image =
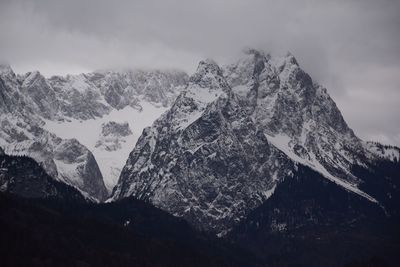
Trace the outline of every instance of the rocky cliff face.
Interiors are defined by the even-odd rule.
[[[2,144],[7,153],[15,155],[29,155],[39,162],[49,175],[57,179],[75,187],[88,196],[101,201],[105,199],[108,194],[103,179],[96,161],[90,151],[75,139],[62,139],[43,129],[32,121],[26,122],[21,118],[17,119],[14,117],[5,116],[2,122]]]
[[[131,195],[148,201],[178,216],[183,216],[198,227],[220,234],[225,233],[251,210],[267,200],[285,177],[292,177],[299,164],[307,166],[349,193],[361,196],[374,206],[379,202],[371,191],[361,189],[367,182],[352,172],[352,167],[378,159],[351,130],[325,88],[313,82],[310,76],[302,70],[293,55],[289,54],[282,58],[273,58],[259,51],[247,50],[238,62],[221,68],[211,60],[201,61],[195,74],[190,77],[188,86],[179,96],[169,111],[161,116],[152,126],[144,130],[122,171],[119,182],[113,193],[114,200]]]
[[[64,117],[84,120],[91,119],[102,116],[109,113],[111,109],[107,104],[97,87],[89,80],[85,74],[81,74],[79,75],[67,75],[66,77],[56,76],[51,77],[48,81],[57,96],[59,120],[63,120]]]
[[[88,74],[88,79],[92,82],[99,88],[106,102],[112,107],[116,109],[121,109],[128,106],[141,109],[140,102],[142,101],[164,106],[165,107],[169,107],[176,97],[181,87],[185,86],[187,82],[187,74],[180,71],[144,71],[138,70],[136,71],[125,71],[119,72],[111,71],[107,71]]]
[[[96,143],[96,148],[103,149],[107,151],[115,151],[121,149],[123,145],[127,143],[126,137],[133,134],[127,122],[123,123],[119,123],[112,121],[111,122],[103,123],[101,132],[99,136],[99,140]]]
[[[79,75],[55,76],[47,79],[37,71],[27,73],[23,75],[16,75],[8,65],[0,65],[0,145],[4,147],[6,152],[13,155],[28,155],[40,163],[48,174],[79,189],[82,193],[101,201],[107,197],[108,193],[103,180],[103,174],[98,165],[95,157],[92,153],[81,141],[87,139],[86,135],[90,133],[89,139],[96,140],[102,132],[86,132],[81,129],[76,130],[68,126],[68,122],[97,121],[117,110],[127,106],[134,107],[140,115],[144,104],[168,106],[186,81],[186,74],[177,71],[171,72],[151,71],[99,72]],[[61,138],[55,134],[55,130],[47,126],[51,124],[65,126],[62,132],[71,132],[68,137]],[[126,159],[126,154],[124,159],[113,161],[109,168],[118,169],[123,165]],[[120,149],[123,142],[123,137],[118,140],[116,149]],[[117,90],[119,95],[114,95]],[[103,158],[111,158],[111,155]],[[144,111],[142,116],[147,115]],[[113,101],[118,98],[117,102]]]

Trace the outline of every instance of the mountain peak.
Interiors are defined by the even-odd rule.
[[[23,82],[23,87],[28,87],[35,83],[40,83],[38,84],[43,85],[47,83],[45,77],[38,71],[33,71],[27,73]]]
[[[252,48],[246,48],[242,50],[245,55],[252,55],[256,57],[268,57],[268,53],[267,55],[263,50],[260,50]]]
[[[202,88],[207,88],[211,89],[220,88],[227,88],[229,87],[223,76],[223,71],[215,61],[211,59],[206,59],[201,61],[200,61],[196,72],[190,77],[189,82],[192,86],[198,86]]]
[[[32,79],[30,80],[34,79],[32,80],[39,78],[39,77],[43,77],[39,71],[35,70],[36,71],[33,71],[26,73],[26,79]]]
[[[35,78],[39,76],[42,76],[40,72],[37,70],[33,71],[32,71],[27,74],[28,77],[35,77]]]
[[[219,75],[221,71],[219,65],[212,59],[208,58],[204,60],[202,60],[200,61],[196,72],[198,73],[199,72],[204,73],[202,72],[207,72]]]
[[[377,203],[376,199],[361,189],[362,179],[351,173],[352,165],[363,159],[362,148],[359,140],[347,125],[337,107],[328,94],[317,94],[319,87],[313,83],[311,77],[300,68],[296,59],[291,53],[279,58],[270,58],[258,50],[248,49],[236,63],[224,67],[223,73],[217,64],[211,60],[201,61],[196,73],[190,78],[189,84],[166,115],[157,120],[139,140],[120,176],[120,180],[113,194],[113,199],[132,195],[149,201],[178,216],[182,216],[201,228],[223,233],[236,223],[235,219],[246,215],[248,210],[269,198],[280,183],[295,172],[298,164],[307,166],[343,189],[364,198],[372,203]]]
[[[15,76],[15,74],[10,65],[6,63],[0,63],[0,75],[10,75]]]
[[[288,63],[293,64],[299,66],[299,65],[297,60],[292,53],[288,51],[285,56],[285,63],[288,64]]]

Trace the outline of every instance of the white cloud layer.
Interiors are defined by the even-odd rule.
[[[327,87],[350,125],[360,137],[400,145],[400,37],[398,33],[400,25],[400,1],[390,0],[338,1],[305,0],[283,1],[248,0],[204,0],[200,1],[182,0],[139,1],[77,0],[60,1],[52,0],[0,0],[0,59],[8,61],[18,73],[38,69],[46,75],[84,72],[103,68],[177,68],[192,72],[201,58],[210,57],[223,64],[232,60],[243,47],[253,47],[276,53],[292,52],[315,80]]]

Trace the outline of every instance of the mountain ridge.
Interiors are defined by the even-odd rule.
[[[0,70],[0,111],[0,144],[8,154],[21,155],[29,155],[42,164],[48,173],[54,178],[76,187],[101,201],[105,200],[108,194],[106,186],[110,189],[116,181],[117,172],[126,159],[117,158],[110,162],[109,158],[115,155],[85,142],[85,132],[89,130],[92,138],[96,138],[101,132],[93,133],[91,123],[100,119],[109,119],[110,114],[118,113],[122,115],[132,112],[136,114],[134,120],[141,117],[142,121],[135,121],[135,125],[138,130],[147,125],[152,118],[162,113],[172,100],[181,83],[185,83],[186,74],[178,71],[165,72],[159,71],[127,71],[123,73],[113,72],[92,73],[75,75],[56,76],[46,79],[38,70],[17,76],[9,65],[1,65]],[[128,144],[133,146],[137,135],[135,130],[135,135],[130,136]],[[82,124],[75,132],[70,132],[74,122]],[[74,150],[74,160],[68,157],[69,150]],[[120,149],[115,153],[120,153],[123,157],[127,157],[127,153]],[[102,164],[97,164],[98,158]]]
[[[201,61],[196,72],[189,79],[189,83],[179,96],[169,111],[165,113],[148,128],[143,131],[122,172],[118,183],[113,192],[113,199],[131,196],[146,200],[178,216],[182,216],[198,227],[221,234],[225,233],[251,210],[268,199],[284,177],[293,174],[299,164],[310,167],[345,190],[359,195],[376,205],[379,201],[370,193],[359,189],[366,182],[351,172],[352,165],[364,165],[379,158],[351,130],[325,88],[313,82],[310,76],[302,70],[293,55],[289,54],[282,58],[273,58],[261,51],[247,50],[239,61],[221,68],[212,60]]]

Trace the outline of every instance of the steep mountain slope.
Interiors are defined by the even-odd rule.
[[[135,71],[122,71],[118,72],[112,71],[103,71],[87,74],[88,79],[92,82],[99,88],[107,103],[112,107],[116,109],[121,109],[127,106],[129,106],[140,109],[142,108],[139,102],[145,102],[166,107],[169,107],[176,97],[181,87],[187,84],[187,74],[181,71],[171,70],[162,71],[158,70],[150,71],[137,70]]]
[[[51,177],[31,158],[22,156],[9,156],[3,153],[0,153],[0,191],[6,193],[13,194],[27,198],[49,198],[67,201],[74,201],[85,202],[85,199],[79,191],[74,188],[63,183],[55,180]],[[0,152],[2,151],[0,147]]]
[[[49,175],[57,179],[75,187],[88,196],[101,200],[105,199],[108,194],[104,184],[102,176],[92,153],[75,139],[62,139],[51,133],[43,129],[44,122],[42,118],[55,118],[56,114],[54,108],[52,89],[47,83],[43,76],[38,73],[33,73],[27,74],[25,78],[17,77],[11,69],[3,66],[0,75],[0,85],[2,85],[2,111],[0,115],[0,144],[4,149],[6,153],[13,155],[27,155],[33,158],[40,163]]]
[[[154,123],[153,127],[145,130],[135,149],[131,154],[121,175],[119,184],[114,192],[114,198],[132,195],[142,199],[146,199],[178,216],[183,216],[195,224],[208,230],[222,225],[229,224],[245,215],[245,211],[256,207],[257,203],[267,198],[274,186],[273,177],[286,171],[283,165],[274,167],[275,160],[267,160],[278,158],[281,153],[276,149],[268,145],[265,137],[248,117],[244,117],[242,122],[232,123],[226,119],[225,114],[235,120],[235,115],[241,116],[239,106],[229,98],[235,96],[231,94],[218,66],[212,61],[200,62],[197,73],[190,78],[188,88],[178,98],[170,110]],[[249,173],[254,177],[248,180]]]
[[[37,70],[23,75],[16,75],[8,65],[0,65],[0,145],[4,147],[7,153],[17,155],[29,155],[41,164],[49,174],[59,180],[74,186],[84,193],[101,201],[107,197],[109,191],[114,186],[129,153],[129,148],[134,145],[143,128],[150,125],[166,108],[176,96],[181,88],[186,82],[186,74],[178,71],[135,71],[113,72],[98,72],[78,75],[56,76],[46,79]],[[96,147],[93,141],[98,139],[101,132],[101,124],[111,121],[123,122],[127,121],[134,126],[133,135],[125,137],[127,147],[121,146],[111,152],[100,147]]]
[[[187,82],[187,75],[179,71],[138,71],[102,71],[78,75],[69,75],[65,77],[55,76],[50,78],[49,82],[56,91],[62,101],[66,103],[67,108],[66,118],[59,120],[46,120],[45,128],[61,137],[66,139],[75,138],[93,153],[97,161],[104,179],[105,185],[110,192],[115,185],[131,149],[135,144],[143,129],[151,125],[153,121],[165,112]],[[125,144],[113,150],[108,150],[101,146],[97,146],[97,139],[101,137],[102,125],[110,122],[123,123],[129,123],[133,134],[123,138]]]
[[[144,128],[150,126],[155,119],[168,109],[161,107],[157,107],[150,103],[145,102],[141,102],[141,111],[128,106],[120,110],[113,110],[108,114],[100,118],[85,120],[84,121],[72,119],[69,121],[51,121],[47,120],[44,128],[65,139],[76,138],[79,142],[87,147],[93,154],[98,164],[104,179],[105,185],[110,192],[117,182],[122,169],[125,164],[131,150],[135,145]],[[107,150],[102,146],[97,146],[98,142],[101,137],[103,129],[102,125],[114,122],[120,124],[128,123],[133,134],[123,138],[119,138],[120,142],[125,141],[123,145],[115,150]]]
[[[354,165],[364,166],[378,158],[349,128],[337,107],[324,88],[316,83],[302,70],[294,57],[290,54],[282,58],[273,58],[259,51],[247,50],[239,61],[222,69],[212,60],[201,61],[195,74],[191,76],[187,87],[179,96],[169,111],[161,116],[151,127],[146,129],[131,153],[113,193],[113,200],[131,196],[147,200],[175,215],[182,216],[198,227],[220,234],[224,234],[251,211],[269,198],[285,177],[291,177],[299,165],[308,166],[349,193],[364,197],[371,206],[380,206],[378,196],[365,185],[366,181],[351,172]]]

